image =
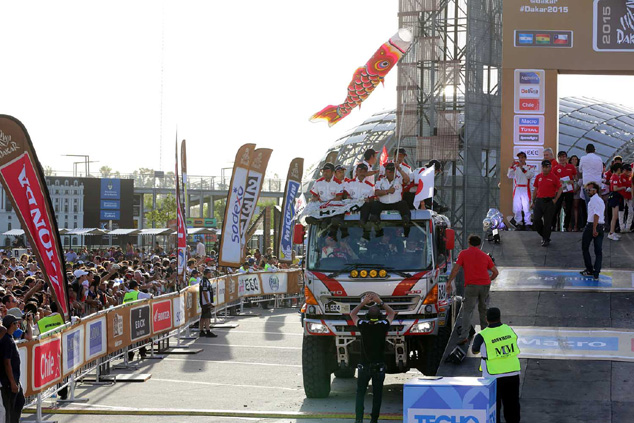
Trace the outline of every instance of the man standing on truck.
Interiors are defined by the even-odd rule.
[[[384,355],[386,336],[396,313],[390,306],[384,303],[376,293],[366,293],[363,297],[361,303],[350,313],[350,317],[361,333],[361,360],[358,366],[358,373],[355,411],[356,415],[355,423],[362,423],[364,411],[364,399],[370,379],[372,380],[373,392],[373,403],[370,423],[378,423],[382,398],[382,393],[385,376],[385,359]],[[358,314],[360,310],[372,302],[374,302],[363,319],[359,318]],[[382,317],[381,308],[386,311],[386,316]]]
[[[461,339],[459,343],[463,344],[468,342],[473,311],[477,301],[480,320],[481,329],[487,328],[486,315],[491,281],[495,279],[499,273],[490,256],[482,251],[479,247],[481,243],[481,238],[473,234],[468,237],[468,242],[469,248],[460,252],[453,268],[447,282],[447,294],[452,291],[452,283],[461,268],[464,268],[464,283],[465,283],[462,326],[459,332]]]

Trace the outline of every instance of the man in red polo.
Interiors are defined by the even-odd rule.
[[[555,231],[560,221],[560,213],[563,207],[565,215],[563,226],[563,228],[568,228],[571,220],[574,189],[574,179],[577,173],[576,166],[568,162],[567,152],[561,150],[558,154],[558,163],[552,166],[552,172],[559,178],[562,185],[562,193],[556,205],[555,212],[555,217],[552,226]]]
[[[495,279],[499,273],[490,256],[480,249],[481,240],[479,236],[471,234],[468,238],[468,242],[469,248],[460,252],[453,268],[447,282],[447,293],[452,292],[452,283],[461,268],[464,268],[464,275],[465,283],[462,326],[459,331],[461,339],[459,343],[467,343],[474,309],[477,301],[479,314],[481,330],[487,327],[486,314],[488,303],[491,281]]]
[[[550,244],[550,239],[552,220],[554,216],[556,204],[562,192],[562,186],[559,178],[552,171],[550,160],[546,159],[542,161],[542,172],[535,177],[534,186],[533,199],[534,221],[533,226],[534,230],[538,232],[542,238],[541,246],[546,247]]]

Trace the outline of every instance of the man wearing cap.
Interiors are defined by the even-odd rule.
[[[20,355],[17,346],[13,337],[14,332],[18,329],[21,320],[12,315],[8,315],[3,318],[2,325],[0,332],[3,336],[0,340],[0,355],[2,359],[2,364],[0,367],[0,379],[2,398],[5,411],[5,421],[9,423],[19,423],[25,400],[20,382]]]
[[[541,246],[546,247],[550,244],[550,237],[552,225],[552,220],[554,216],[555,206],[562,192],[562,186],[558,177],[551,172],[551,161],[546,159],[542,161],[542,172],[535,177],[534,185],[533,200],[532,204],[534,212],[534,222],[533,226],[534,230],[538,232],[542,238]]]
[[[364,152],[364,157],[362,163],[366,165],[368,170],[366,176],[366,178],[370,183],[375,184],[375,174],[379,173],[379,170],[373,170],[373,167],[377,160],[377,153],[374,149],[370,148]],[[354,176],[356,177],[356,173]]]
[[[557,164],[553,165],[552,172],[559,178],[562,185],[562,193],[557,202],[552,226],[555,231],[560,220],[559,216],[563,207],[565,215],[563,228],[568,228],[572,217],[572,208],[574,193],[574,180],[577,173],[576,166],[568,162],[568,157],[566,151],[560,151],[557,156],[558,160]]]
[[[526,154],[520,151],[517,155],[518,160],[514,162],[509,168],[506,176],[514,181],[513,188],[513,208],[514,216],[511,221],[512,225],[517,225],[520,229],[524,230],[532,224],[530,207],[531,201],[531,197],[529,185],[531,180],[534,176],[535,170],[534,166],[526,164]]]
[[[395,173],[395,163],[387,163],[385,167],[386,176],[380,177],[375,188],[375,195],[379,197],[379,201],[374,201],[371,206],[371,220],[378,222],[382,211],[387,210],[397,210],[400,212],[403,222],[408,223],[411,221],[411,212],[402,197],[403,184],[401,175]],[[409,228],[405,227],[406,233]]]
[[[328,162],[324,164],[321,170],[322,172],[322,177],[316,180],[310,192],[313,196],[313,200],[316,201],[325,202],[333,200],[341,200],[343,192],[343,186],[341,182],[334,178],[334,174],[335,168],[333,164]]]
[[[86,271],[82,269],[78,269],[73,272],[73,273],[75,277],[75,281],[79,286],[83,286],[87,288],[89,287],[88,274],[90,274]]]
[[[190,275],[189,282],[189,286],[193,286],[198,284],[200,281],[200,273],[197,269],[193,269]]]
[[[362,301],[350,314],[353,324],[358,327],[362,339],[361,348],[361,359],[358,367],[358,373],[355,412],[356,416],[355,423],[363,422],[364,406],[364,399],[369,381],[372,380],[373,392],[373,403],[370,423],[377,423],[379,418],[382,399],[383,384],[385,377],[385,356],[384,356],[386,337],[396,313],[390,306],[384,303],[376,293],[366,293],[363,297]],[[368,310],[364,318],[360,320],[358,313],[370,303],[374,303]],[[382,316],[381,309],[386,310],[386,317]]]
[[[496,395],[497,415],[496,421],[500,421],[500,412],[503,407],[504,415],[506,423],[520,423],[520,404],[519,400],[520,376],[521,369],[518,357],[520,352],[517,340],[517,335],[511,327],[501,323],[501,311],[497,308],[488,308],[486,318],[488,326],[473,338],[472,354],[482,353],[481,368],[483,378],[496,379],[497,383]]]
[[[342,165],[336,165],[335,168],[334,178],[336,179],[343,184],[344,184],[344,190],[345,188],[345,184],[350,181],[353,180],[345,176],[346,167]]]

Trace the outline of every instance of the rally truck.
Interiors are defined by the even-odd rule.
[[[363,226],[358,213],[346,215],[334,237],[331,222],[325,220],[309,224],[305,264],[305,302],[302,322],[304,330],[302,353],[303,380],[306,397],[323,398],[329,396],[332,373],[341,378],[353,378],[361,356],[361,336],[349,315],[360,302],[365,293],[374,292],[397,313],[387,335],[386,350],[386,372],[391,373],[403,373],[414,367],[428,376],[435,375],[451,332],[454,301],[447,293],[446,283],[451,267],[455,236],[447,217],[428,210],[412,210],[411,225],[404,224],[399,212],[390,211],[381,213],[379,222]],[[367,307],[358,313],[362,317],[367,311]]]

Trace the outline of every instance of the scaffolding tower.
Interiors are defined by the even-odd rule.
[[[489,208],[499,206],[500,139],[502,35],[502,0],[399,0],[399,28],[407,27],[413,31],[415,39],[413,46],[400,63],[398,72],[397,131],[400,145],[416,151],[415,164],[420,167],[432,159],[438,159],[443,165],[444,171],[436,180],[438,202],[450,208],[447,214],[456,230],[459,244],[465,245],[469,233],[482,233],[482,221]]]

